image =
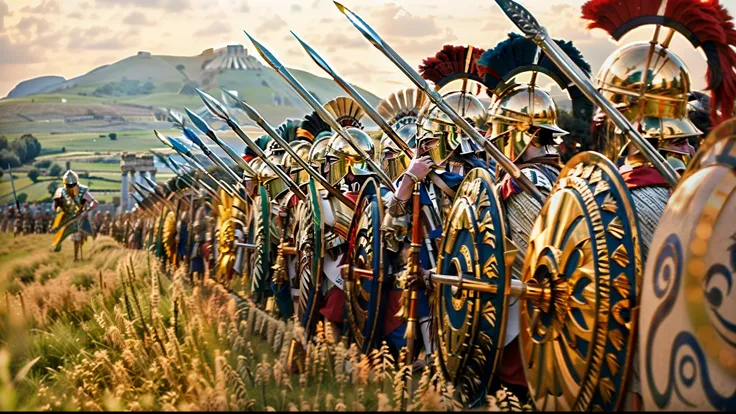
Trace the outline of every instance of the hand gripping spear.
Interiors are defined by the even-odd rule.
[[[226,122],[241,140],[273,171],[277,174],[297,197],[301,200],[306,200],[306,195],[292,179],[292,178],[270,160],[264,153],[240,127],[230,116],[223,105],[213,97],[197,88],[196,90],[211,113]],[[238,157],[244,162],[243,157]]]
[[[360,94],[356,89],[335,72],[319,54],[309,45],[301,39],[291,30],[291,33],[300,43],[305,50],[318,66],[330,75],[333,79],[349,96],[355,100],[358,104],[366,113],[381,129],[402,151],[410,160],[414,156],[413,151],[409,146],[381,116]],[[432,170],[429,174],[431,180],[436,182],[437,176]],[[454,198],[454,191],[448,194]]]
[[[584,95],[605,112],[618,129],[625,132],[642,153],[646,155],[653,165],[673,188],[680,177],[659,152],[649,143],[641,135],[621,113],[608,100],[603,97],[586,76],[568,56],[553,40],[549,35],[545,27],[540,26],[538,22],[531,13],[513,0],[495,0],[501,9],[526,37],[534,41],[566,76],[581,90]]]
[[[434,104],[442,111],[460,128],[481,147],[485,149],[497,162],[501,167],[505,169],[520,187],[536,199],[540,205],[544,205],[544,198],[541,193],[510,159],[506,157],[498,148],[487,140],[447,103],[439,93],[424,79],[398,54],[366,23],[358,16],[338,2],[334,2],[338,9],[344,14],[357,30],[401,70],[418,88],[423,90]]]
[[[356,152],[358,152],[383,184],[392,191],[395,191],[393,184],[383,171],[363,149],[358,146],[350,135],[337,121],[332,114],[325,109],[290,73],[278,60],[271,52],[258,42],[246,32],[245,32],[258,52],[275,71],[280,74],[285,81],[307,102],[330,127],[345,139]]]
[[[350,200],[341,192],[330,185],[330,183],[315,170],[294,151],[291,147],[265,120],[257,111],[243,100],[237,98],[226,92],[241,105],[242,108],[251,119],[255,122],[273,139],[286,150],[287,153],[321,185],[333,196],[352,210],[355,210],[355,203]]]

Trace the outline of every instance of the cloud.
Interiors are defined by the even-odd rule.
[[[190,0],[95,0],[95,4],[98,8],[123,6],[127,8],[133,6],[152,9],[160,9],[174,13],[192,9],[191,8]]]
[[[435,16],[429,16],[423,17],[415,15],[408,11],[404,8],[395,4],[387,4],[382,7],[371,11],[371,19],[376,22],[381,34],[390,37],[402,38],[409,37],[422,37],[433,36],[441,33],[441,29],[437,25]]]
[[[283,28],[287,26],[286,21],[278,15],[273,15],[272,17],[264,19],[260,25],[255,29],[257,34],[270,32],[278,30]]]
[[[42,0],[41,4],[35,7],[27,6],[22,8],[21,12],[27,13],[44,14],[58,13],[61,11],[58,2],[55,0]]]
[[[82,13],[76,10],[67,15],[68,18],[75,19],[82,19],[83,17]]]
[[[0,35],[0,50],[4,51],[0,55],[0,65],[11,64],[28,64],[41,62],[45,56],[44,52],[35,48],[30,44],[12,42],[7,35]]]
[[[134,26],[145,26],[152,25],[154,22],[148,18],[145,14],[139,11],[133,11],[126,16],[122,21],[124,24]]]
[[[4,31],[4,20],[6,16],[10,16],[11,14],[9,11],[8,7],[3,0],[0,0],[0,31]]]
[[[232,32],[230,25],[226,22],[215,20],[210,25],[195,32],[195,36],[215,36],[223,34]]]
[[[302,7],[298,4],[293,4],[290,6],[290,10],[293,12],[300,12],[302,11]]]
[[[85,30],[71,30],[67,44],[67,48],[72,49],[105,50],[123,49],[130,46],[131,39],[123,34],[113,33],[109,27],[101,26],[94,26]]]
[[[247,0],[243,0],[240,5],[238,10],[242,13],[248,13],[250,12],[250,8]]]

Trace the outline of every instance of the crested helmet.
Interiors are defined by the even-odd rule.
[[[331,185],[347,184],[353,190],[357,190],[352,185],[356,176],[368,175],[367,161],[361,153],[353,147],[358,146],[371,160],[376,155],[373,141],[367,133],[362,130],[363,126],[360,121],[365,114],[361,107],[352,98],[340,97],[326,103],[324,106],[351,137],[353,142],[348,142],[340,133],[336,132],[328,139],[325,148],[323,169]]]

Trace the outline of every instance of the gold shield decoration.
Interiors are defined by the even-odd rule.
[[[633,338],[634,312],[638,299],[642,268],[638,226],[630,192],[614,164],[597,152],[585,152],[573,157],[562,170],[533,227],[522,273],[523,283],[535,283],[551,290],[551,298],[545,306],[523,299],[520,309],[520,331],[521,353],[532,398],[538,410],[579,411],[616,411],[626,390],[630,362],[634,353]]]
[[[166,257],[172,265],[175,259],[177,247],[176,244],[176,224],[177,220],[174,213],[169,210],[164,219],[162,231],[162,240],[166,255]]]
[[[654,235],[646,265],[642,294],[640,337],[640,373],[645,410],[735,411],[736,407],[736,303],[733,296],[736,273],[736,120],[732,120],[714,129],[694,159],[669,201]]]
[[[258,293],[270,293],[271,289],[270,285],[271,277],[270,273],[271,269],[270,246],[270,221],[271,213],[270,198],[266,187],[261,185],[259,188],[259,194],[255,198],[253,207],[251,211],[251,229],[253,232],[253,242],[255,249],[250,256],[250,266],[252,286],[252,291]]]
[[[446,220],[445,234],[442,241],[437,265],[438,273],[455,276],[471,281],[484,282],[496,286],[495,293],[472,290],[459,290],[448,285],[439,285],[436,291],[433,324],[437,327],[439,343],[438,354],[443,373],[454,385],[460,394],[465,406],[471,407],[482,404],[499,360],[504,341],[509,284],[511,279],[510,268],[505,261],[506,242],[503,212],[491,173],[483,169],[477,168],[470,171],[461,183],[449,215]]]
[[[224,282],[231,273],[235,262],[235,255],[236,251],[235,244],[235,233],[237,229],[242,229],[244,226],[243,220],[245,216],[245,212],[243,202],[227,194],[222,189],[219,193],[222,202],[217,205],[217,229],[216,238],[218,245],[218,254],[216,267],[216,271],[219,279]]]
[[[379,186],[374,178],[368,178],[362,186],[348,235],[349,244],[345,260],[347,273],[345,279],[346,307],[350,331],[356,343],[364,354],[368,354],[375,345],[375,333],[384,316],[382,311],[384,294],[383,287],[384,275],[383,244],[381,228],[384,214],[384,208]]]

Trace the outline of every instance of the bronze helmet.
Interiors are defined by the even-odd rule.
[[[541,147],[554,145],[554,138],[568,133],[557,125],[557,106],[555,102],[547,92],[528,84],[518,84],[503,91],[489,108],[488,122],[491,128],[491,134],[490,138],[499,149],[513,162],[517,162],[530,145]]]
[[[330,184],[336,185],[342,181],[349,175],[357,176],[367,174],[366,160],[340,133],[334,133],[326,143],[325,154],[323,169]],[[363,126],[359,121],[365,114],[361,107],[352,98],[340,97],[326,103],[324,106],[352,138],[354,143],[364,151],[369,157],[374,158],[375,150],[373,141],[368,134],[362,131]]]
[[[415,147],[418,130],[417,122],[421,111],[427,104],[429,100],[424,92],[416,88],[408,88],[394,92],[381,102],[377,108],[378,113],[383,117],[400,138],[410,147]],[[410,159],[401,149],[387,134],[383,134],[379,144],[379,160],[382,169],[392,181],[398,179],[408,167]]]

